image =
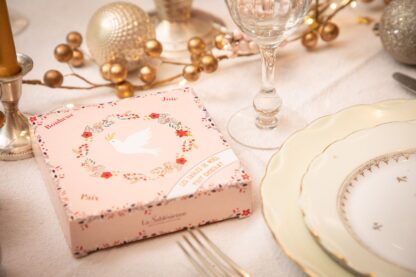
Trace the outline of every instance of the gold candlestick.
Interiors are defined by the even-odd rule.
[[[0,47],[0,77],[6,77],[13,76],[19,73],[20,69],[16,57],[16,52],[12,33],[6,2],[5,0],[0,0],[0,32],[1,36]]]

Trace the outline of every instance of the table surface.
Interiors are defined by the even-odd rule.
[[[174,242],[180,239],[181,233],[172,234],[94,253],[81,259],[74,259],[68,249],[34,158],[16,162],[0,162],[0,242],[3,254],[2,267],[8,276],[192,276],[197,274]],[[299,112],[307,122],[354,104],[372,103],[387,99],[412,98],[411,94],[403,90],[390,77],[395,70],[415,75],[414,68],[398,64],[384,51],[378,37],[373,34],[371,26],[356,24],[357,15],[367,15],[378,20],[382,10],[382,0],[375,3],[340,13],[336,20],[341,29],[340,37],[330,45],[321,42],[315,51],[308,52],[297,42],[288,45],[281,50],[278,66],[277,86],[286,106]],[[302,276],[300,269],[290,261],[276,244],[262,217],[259,196],[259,187],[267,162],[274,151],[262,151],[245,148],[230,139],[231,145],[253,178],[255,208],[252,217],[228,221],[204,227],[204,231],[229,255],[255,276]],[[53,57],[53,47],[64,41],[67,31],[78,30],[84,33],[89,19],[96,9],[110,0],[97,1],[9,0],[9,7],[28,17],[30,21],[29,27],[15,38],[17,50],[34,58],[35,66],[26,78],[41,78],[46,70],[53,68],[68,72],[65,66],[56,62]],[[226,134],[226,122],[233,112],[249,104],[260,84],[260,65],[259,56],[223,62],[216,73],[204,76],[197,82],[191,85],[206,105],[220,129]],[[41,113],[68,103],[81,104],[111,100],[115,98],[109,89],[102,89],[91,92],[81,92],[49,89],[44,87],[24,86],[24,93],[21,103],[21,110],[28,113]],[[213,13],[222,18],[230,28],[234,28],[223,0],[194,2],[195,7]],[[97,68],[91,65],[78,71],[92,80],[99,80]],[[154,8],[153,2],[149,0],[133,1],[147,11]]]

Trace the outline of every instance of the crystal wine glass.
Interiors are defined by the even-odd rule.
[[[241,31],[259,45],[262,63],[262,86],[260,90],[253,99],[253,107],[248,107],[241,110],[232,116],[228,124],[228,130],[231,137],[240,143],[251,148],[264,149],[274,149],[279,147],[286,137],[301,126],[297,126],[300,117],[290,114],[289,110],[281,109],[282,101],[275,88],[275,74],[277,51],[280,44],[299,26],[308,10],[311,0],[225,0],[232,18],[235,23]]]

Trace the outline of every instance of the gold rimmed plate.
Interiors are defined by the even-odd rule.
[[[302,178],[313,158],[319,154],[330,144],[358,130],[372,127],[383,123],[395,121],[404,121],[416,119],[416,100],[393,100],[370,105],[361,105],[350,107],[335,114],[323,117],[313,122],[306,128],[295,133],[286,141],[278,152],[271,158],[261,185],[262,206],[264,218],[275,239],[284,252],[310,276],[353,276],[348,271],[339,266],[337,262],[330,258],[312,237],[304,223],[302,213],[298,206],[298,199]]]

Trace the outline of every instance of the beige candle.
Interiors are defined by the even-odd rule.
[[[0,77],[7,77],[15,75],[20,72],[20,67],[18,64],[16,56],[16,52],[12,33],[11,28],[6,2],[6,0],[0,0]]]

